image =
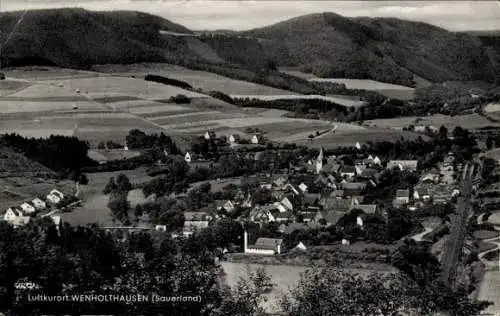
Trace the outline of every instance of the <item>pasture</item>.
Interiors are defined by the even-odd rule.
[[[438,114],[438,115],[419,117],[406,117],[387,119],[367,120],[364,124],[371,126],[383,128],[399,128],[406,127],[412,124],[415,125],[432,125],[439,128],[442,125],[449,129],[458,126],[469,129],[478,128],[488,126],[497,126],[500,124],[498,123],[491,122],[484,117],[477,114],[450,116]]]
[[[186,82],[196,89],[201,89],[204,91],[219,91],[228,94],[269,95],[282,94],[294,94],[288,91],[234,79],[208,72],[188,69],[180,66],[166,64],[146,63],[139,63],[128,65],[99,65],[93,66],[94,70],[107,73],[125,76],[130,76],[143,77],[148,74],[153,74],[179,80]]]
[[[487,112],[491,113],[492,112],[500,112],[500,103],[490,103],[485,106],[484,111]]]
[[[305,139],[294,142],[298,145],[304,145],[313,148],[320,148],[350,147],[355,146],[356,142],[358,142],[362,145],[372,141],[372,142],[379,141],[386,141],[393,142],[401,139],[412,140],[422,137],[424,140],[429,138],[423,135],[411,132],[403,131],[397,131],[389,129],[368,128],[366,129],[358,129],[350,131],[337,131],[334,133],[325,134],[324,136],[309,140]]]
[[[62,79],[79,78],[83,78],[96,77],[101,75],[95,72],[81,70],[62,68],[57,67],[39,66],[35,66],[31,67],[27,66],[25,67],[8,68],[4,70],[5,73],[8,78],[14,78],[24,80],[36,81],[51,80]]]
[[[87,174],[89,181],[88,185],[81,185],[81,197],[83,201],[82,206],[75,209],[72,212],[60,214],[63,221],[68,222],[72,225],[85,225],[95,223],[101,226],[114,225],[108,205],[109,201],[109,196],[102,193],[111,176],[117,178],[119,174],[124,174],[130,179],[132,183],[140,183],[148,181],[153,178],[147,176],[144,168],[140,168],[135,170],[126,170],[113,172],[91,173]],[[143,203],[146,199],[140,190],[133,190],[129,192],[128,199],[132,208],[139,203]]]
[[[78,89],[83,93],[93,98],[98,98],[124,96],[132,96],[137,98],[153,100],[162,99],[166,99],[179,94],[183,94],[190,98],[205,97],[205,95],[182,89],[174,86],[170,86],[158,83],[146,81],[141,79],[122,77],[97,77],[93,78],[80,78],[56,81],[47,81],[50,83],[57,84],[63,84],[65,89]]]
[[[8,79],[6,79],[0,81],[0,95],[3,96],[9,95],[25,88],[29,86],[31,84],[29,83],[24,81]]]

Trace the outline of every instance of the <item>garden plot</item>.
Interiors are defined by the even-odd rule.
[[[49,100],[45,101],[34,101],[12,100],[6,100],[0,99],[0,113],[24,113],[41,112],[60,111],[77,109],[80,110],[99,110],[103,108],[98,104],[87,100],[85,101],[53,101]]]
[[[226,120],[237,119],[243,119],[246,115],[242,114],[222,113],[217,111],[210,111],[206,112],[188,113],[184,114],[174,115],[163,117],[159,119],[155,118],[154,123],[160,125],[165,128],[174,128],[186,124],[198,122],[208,122],[217,121],[220,125],[225,125]]]
[[[152,114],[160,112],[173,112],[171,113],[186,111],[190,108],[186,108],[188,107],[172,104],[164,104],[155,102],[156,105],[147,106],[133,107],[129,109],[129,112],[134,114],[141,115]]]

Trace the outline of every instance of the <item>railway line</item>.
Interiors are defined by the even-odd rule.
[[[445,253],[443,257],[443,277],[445,282],[455,289],[455,283],[458,263],[462,254],[464,244],[467,232],[468,223],[473,214],[472,203],[474,199],[475,186],[479,185],[481,171],[482,167],[480,161],[476,161],[466,164],[463,170],[461,180],[461,194],[456,203],[456,215],[452,219],[450,233],[450,237],[445,247]]]

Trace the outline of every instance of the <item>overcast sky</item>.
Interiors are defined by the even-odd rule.
[[[228,29],[243,30],[267,25],[293,17],[311,13],[326,12],[333,12],[346,16],[394,17],[431,23],[452,30],[477,30],[500,29],[500,1],[318,1],[271,1],[259,0],[255,1],[189,0],[85,0],[0,0],[2,11],[63,7],[80,7],[92,10],[134,10],[146,12],[158,15],[195,30],[205,29],[209,30],[218,29]]]

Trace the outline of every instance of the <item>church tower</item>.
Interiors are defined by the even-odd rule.
[[[323,148],[321,148],[318,156],[316,160],[316,173],[318,173],[319,174],[323,168],[323,164],[324,156]]]

